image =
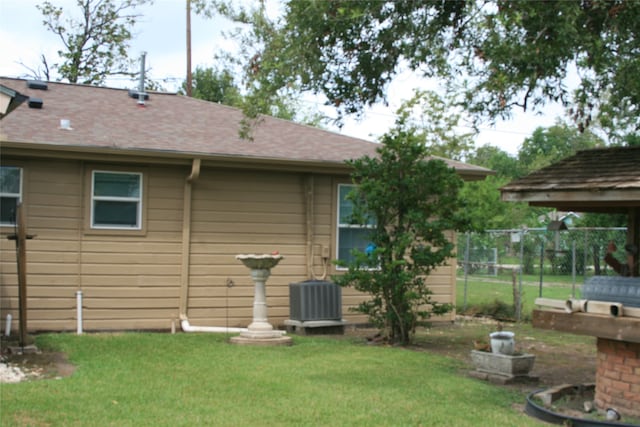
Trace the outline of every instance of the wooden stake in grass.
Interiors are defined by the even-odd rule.
[[[512,271],[512,282],[513,296],[515,316],[517,321],[521,321],[521,311],[522,307],[521,300],[521,295],[520,290],[517,285],[517,272],[519,272],[519,269],[515,268]]]

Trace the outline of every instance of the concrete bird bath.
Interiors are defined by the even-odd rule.
[[[284,257],[281,255],[272,255],[264,254],[260,255],[253,254],[237,255],[236,259],[240,260],[243,264],[251,270],[251,276],[254,282],[253,320],[245,332],[241,332],[239,336],[230,338],[230,343],[249,345],[292,345],[292,339],[285,335],[286,331],[275,330],[272,325],[268,322],[265,286],[267,280],[270,275],[271,269],[277,265]]]

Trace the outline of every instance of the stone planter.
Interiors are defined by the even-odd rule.
[[[522,354],[508,355],[497,353],[474,350],[471,350],[471,356],[472,362],[476,370],[472,374],[476,377],[498,383],[526,382],[538,380],[529,374],[533,367],[535,359],[535,355],[529,354]]]

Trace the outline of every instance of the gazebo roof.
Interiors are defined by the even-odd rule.
[[[628,212],[629,208],[640,208],[640,146],[632,147],[609,147],[580,151],[574,155],[512,182],[501,188],[502,200],[516,202],[527,202],[531,205],[552,207],[566,211],[593,212]]]

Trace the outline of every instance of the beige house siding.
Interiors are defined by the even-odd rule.
[[[158,168],[129,165],[124,169],[108,164],[94,165],[76,161],[53,161],[31,160],[16,162],[9,158],[3,158],[3,164],[23,166],[23,200],[29,233],[37,236],[27,242],[27,256],[28,312],[29,328],[35,330],[68,330],[76,328],[76,290],[82,290],[84,327],[88,329],[143,329],[168,327],[170,318],[177,315],[176,305],[180,272],[181,182],[185,172],[176,168]],[[143,204],[143,215],[146,219],[146,231],[142,234],[134,231],[88,230],[89,183],[85,179],[93,168],[104,170],[118,170],[143,171],[148,193]],[[4,314],[17,311],[17,284],[14,242],[2,238],[1,310]],[[2,227],[2,235],[12,233],[11,227]]]
[[[252,320],[253,286],[248,269],[235,259],[235,255],[246,253],[269,253],[278,250],[285,258],[273,271],[266,288],[270,320],[277,324],[288,318],[288,284],[305,278],[305,209],[301,174],[240,171],[208,168],[204,167],[193,187],[191,259],[188,313],[190,321],[195,324],[222,326],[245,326]],[[233,283],[233,287],[228,287],[226,283]]]
[[[27,261],[29,308],[28,316],[30,329],[37,329],[45,327],[52,329],[66,329],[70,323],[72,314],[68,309],[74,305],[74,294],[79,285],[79,247],[77,219],[81,204],[81,189],[78,179],[79,171],[78,164],[74,162],[60,162],[57,169],[49,170],[47,161],[13,161],[3,156],[2,164],[23,167],[23,192],[22,198],[28,225],[28,233],[37,236],[26,244],[28,256]],[[13,227],[2,227],[0,273],[0,310],[3,316],[11,312],[17,320],[18,295],[15,242],[7,240],[5,236],[14,232]]]
[[[289,284],[313,278],[329,280],[336,271],[330,261],[323,267],[323,248],[328,248],[331,259],[335,258],[337,184],[345,178],[323,174],[226,169],[203,163],[199,176],[191,184],[191,212],[185,313],[180,313],[183,254],[183,215],[186,178],[191,170],[187,165],[124,163],[3,156],[2,164],[23,167],[23,200],[29,233],[37,237],[27,242],[28,317],[30,330],[76,330],[76,290],[83,291],[83,327],[87,330],[168,329],[181,314],[187,314],[192,325],[246,327],[252,319],[253,286],[248,269],[235,259],[235,254],[280,252],[286,257],[273,271],[267,283],[267,299],[270,322],[280,327],[289,316]],[[143,230],[94,230],[89,227],[92,170],[143,172]],[[13,232],[13,227],[2,227],[0,270],[0,311],[17,319],[18,295],[14,242],[4,237]],[[429,279],[438,301],[451,302],[455,299],[455,264],[437,270]],[[366,323],[366,317],[351,311],[365,296],[351,289],[343,289],[343,315],[350,323]]]
[[[156,167],[140,165],[89,164],[84,166],[85,202],[84,215],[81,221],[83,225],[81,256],[81,283],[83,292],[84,326],[87,330],[122,329],[168,329],[172,318],[177,317],[177,302],[179,289],[181,265],[182,184],[188,169],[168,166]],[[90,196],[91,170],[143,172],[143,233],[130,230],[91,230],[88,223]]]

